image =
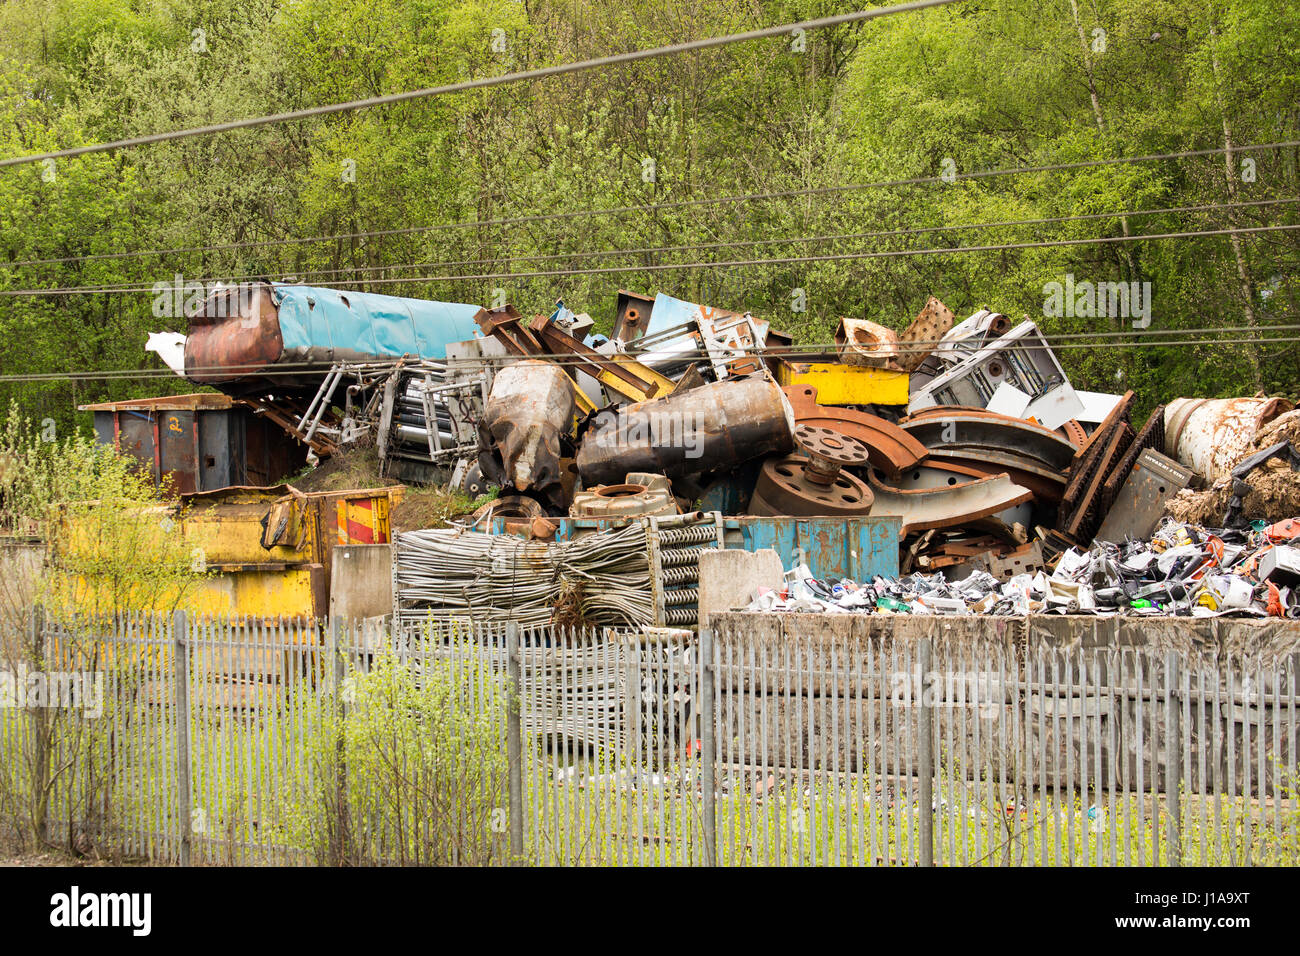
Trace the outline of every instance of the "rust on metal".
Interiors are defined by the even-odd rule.
[[[1109,432],[1118,426],[1120,422],[1126,420],[1135,398],[1135,393],[1129,389],[1115,404],[1110,412],[1078,449],[1074,457],[1075,468],[1099,445],[1104,444],[1109,437]]]
[[[900,362],[900,349],[898,332],[869,320],[847,318],[841,318],[834,337],[840,359],[844,364],[898,371],[904,370]]]
[[[865,445],[856,439],[841,434],[825,427],[802,424],[796,426],[794,437],[796,445],[809,458],[804,473],[808,480],[825,487],[832,483],[843,467],[868,465],[868,450]]]
[[[194,381],[211,385],[222,384],[229,388],[230,384],[250,375],[267,370],[280,360],[284,350],[277,309],[272,299],[270,285],[259,283],[236,286],[213,293],[189,319],[189,330],[184,349],[184,363],[187,377]]]
[[[1131,390],[1124,394],[1104,420],[1077,451],[1068,473],[1068,481],[1061,499],[1061,505],[1056,526],[1057,530],[1064,531],[1069,518],[1073,514],[1080,495],[1100,465],[1101,454],[1114,436],[1127,422],[1128,413],[1135,396]]]
[[[1023,427],[1031,428],[1049,436],[1062,437],[1059,432],[1047,428],[1037,421],[1008,415],[973,406],[953,405],[935,405],[916,411],[901,420],[900,425],[905,428],[910,425],[933,420],[949,418],[953,416],[984,419],[992,421],[1014,423]]]
[[[934,454],[957,452],[975,454],[991,451],[1031,460],[1051,469],[1064,472],[1069,466],[1076,452],[1075,446],[1055,432],[1021,419],[949,413],[945,415],[929,416],[904,423],[903,429],[918,439]]]
[[[568,513],[574,517],[606,517],[611,518],[677,514],[679,509],[667,481],[653,487],[633,482],[593,487],[576,493]]]
[[[1232,467],[1250,448],[1252,439],[1261,427],[1293,407],[1287,399],[1255,397],[1227,399],[1174,399],[1166,408],[1164,453],[1211,481],[1228,474]]]
[[[512,354],[521,357],[527,357],[546,353],[546,348],[542,343],[522,322],[523,317],[513,305],[507,304],[498,308],[480,310],[473,318],[484,334],[494,337]]]
[[[627,356],[609,356],[598,352],[577,339],[546,316],[538,315],[526,326],[521,314],[509,304],[494,310],[483,309],[476,314],[475,320],[484,334],[494,336],[513,354],[523,358],[549,354],[572,356],[570,371],[581,369],[617,393],[633,401],[641,401],[669,394],[676,386],[673,381]],[[578,393],[578,405],[588,412],[595,409],[588,396]]]
[[[496,373],[480,425],[480,468],[488,478],[506,488],[522,491],[529,490],[556,500],[563,497],[564,467],[564,438],[571,430],[575,412],[574,396],[575,387],[559,366],[551,362],[529,359],[504,367]]]
[[[920,312],[899,337],[899,356],[898,363],[900,370],[910,373],[916,370],[932,352],[941,339],[953,327],[954,315],[939,299],[931,295]]]
[[[1130,390],[1125,393],[1104,420],[1077,451],[1069,473],[1069,481],[1062,497],[1055,529],[1083,541],[1083,529],[1096,527],[1100,522],[1096,518],[1094,505],[1103,484],[1117,465],[1134,437],[1127,419],[1136,394]]]
[[[677,383],[626,355],[608,356],[598,352],[557,326],[547,316],[537,315],[532,322],[529,329],[553,353],[567,353],[573,356],[578,366],[621,395],[634,401],[643,401],[671,393]]]
[[[611,338],[627,344],[642,336],[648,326],[654,305],[654,298],[619,289],[616,307],[616,315]]]
[[[1076,419],[1071,419],[1063,424],[1057,431],[1068,441],[1077,448],[1082,446],[1086,442],[1088,435],[1082,424]]]
[[[290,435],[304,443],[320,456],[331,456],[339,450],[338,442],[319,430],[309,439],[298,429],[297,425],[307,408],[307,400],[288,398],[271,399],[255,395],[251,395],[242,400],[259,415],[274,423]]]
[[[1003,456],[996,453],[985,452],[972,457],[951,453],[933,456],[926,460],[925,465],[953,469],[962,467],[972,470],[982,477],[1006,473],[1015,483],[1031,489],[1035,499],[1045,502],[1055,502],[1061,500],[1066,482],[1065,475],[1010,456]]]
[[[793,445],[794,422],[790,406],[779,387],[760,375],[709,383],[659,399],[630,405],[613,414],[601,413],[592,420],[577,454],[577,465],[585,485],[619,483],[628,472],[651,472],[675,478],[727,468],[770,453],[787,453]]]
[[[847,408],[819,405],[816,401],[817,390],[814,386],[794,385],[783,389],[793,409],[796,423],[826,428],[860,441],[868,448],[870,464],[892,475],[915,465],[927,458],[928,452],[922,443],[897,426],[877,416]]]
[[[902,534],[960,526],[989,517],[1032,498],[1031,490],[1014,482],[1004,473],[942,488],[903,490],[887,485],[873,475],[868,478],[876,499],[872,515],[899,515],[902,520]]]
[[[1164,446],[1164,405],[1160,405],[1153,410],[1146,423],[1138,433],[1119,462],[1106,479],[1101,494],[1100,507],[1103,513],[1108,513],[1113,506],[1121,488],[1127,480],[1142,452],[1149,449],[1159,452]]]
[[[1100,522],[1096,517],[1094,505],[1103,483],[1133,438],[1133,432],[1126,422],[1122,422],[1114,429],[1082,494],[1061,526],[1061,530],[1081,540],[1092,537],[1090,533]]]
[[[866,483],[846,472],[839,472],[828,485],[812,479],[807,475],[808,459],[800,455],[772,456],[763,462],[751,499],[748,514],[762,516],[784,515],[805,517],[826,516],[861,516],[871,512],[874,498],[872,490]]]
[[[97,441],[137,460],[160,484],[165,478],[178,493],[206,491],[234,484],[276,481],[300,469],[305,462],[305,450],[296,443],[285,441],[273,422],[256,415],[257,404],[218,393],[198,393],[89,404],[78,408],[93,413]]]

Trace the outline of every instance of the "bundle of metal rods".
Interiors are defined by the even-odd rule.
[[[431,620],[517,621],[522,627],[548,625],[561,596],[577,594],[583,623],[598,626],[642,626],[654,623],[646,529],[640,525],[631,526],[554,543],[528,541],[509,535],[494,535],[456,529],[430,529],[396,535],[396,579],[398,618],[407,625]]]

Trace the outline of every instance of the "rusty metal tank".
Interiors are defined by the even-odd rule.
[[[1293,407],[1288,400],[1277,398],[1198,399],[1179,398],[1168,403],[1164,410],[1165,453],[1211,481],[1228,474],[1235,462],[1250,450],[1253,438],[1260,427]]]
[[[406,356],[428,359],[444,358],[448,344],[476,337],[478,330],[473,318],[480,307],[325,288],[249,282],[214,292],[190,318],[184,353],[185,377],[235,393],[273,386],[314,392],[320,382],[310,374],[318,369],[322,375],[335,362],[389,361]]]
[[[616,483],[631,471],[655,472],[672,478],[727,468],[753,458],[790,451],[793,446],[794,414],[781,388],[764,376],[754,375],[707,384],[662,398],[627,406],[603,423],[593,424],[578,450],[577,465],[585,486]]]

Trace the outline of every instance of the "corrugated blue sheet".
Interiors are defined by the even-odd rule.
[[[411,355],[426,359],[444,358],[448,344],[473,338],[480,332],[473,318],[481,307],[468,304],[440,302],[317,287],[276,285],[274,291],[285,352],[327,349],[383,358]]]

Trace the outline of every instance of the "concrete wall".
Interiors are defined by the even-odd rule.
[[[745,636],[798,636],[820,641],[871,640],[904,644],[928,636],[936,649],[993,646],[1026,649],[1042,646],[1061,648],[1145,648],[1175,650],[1220,662],[1230,655],[1252,654],[1285,655],[1300,652],[1300,622],[1275,618],[1265,619],[1229,618],[1207,619],[1114,617],[1105,619],[1086,615],[1042,615],[1027,617],[885,615],[881,614],[795,614],[731,612],[711,616],[719,639],[734,640]]]
[[[330,592],[330,614],[345,622],[390,615],[393,609],[392,554],[390,544],[353,545],[336,545],[333,552]]]

